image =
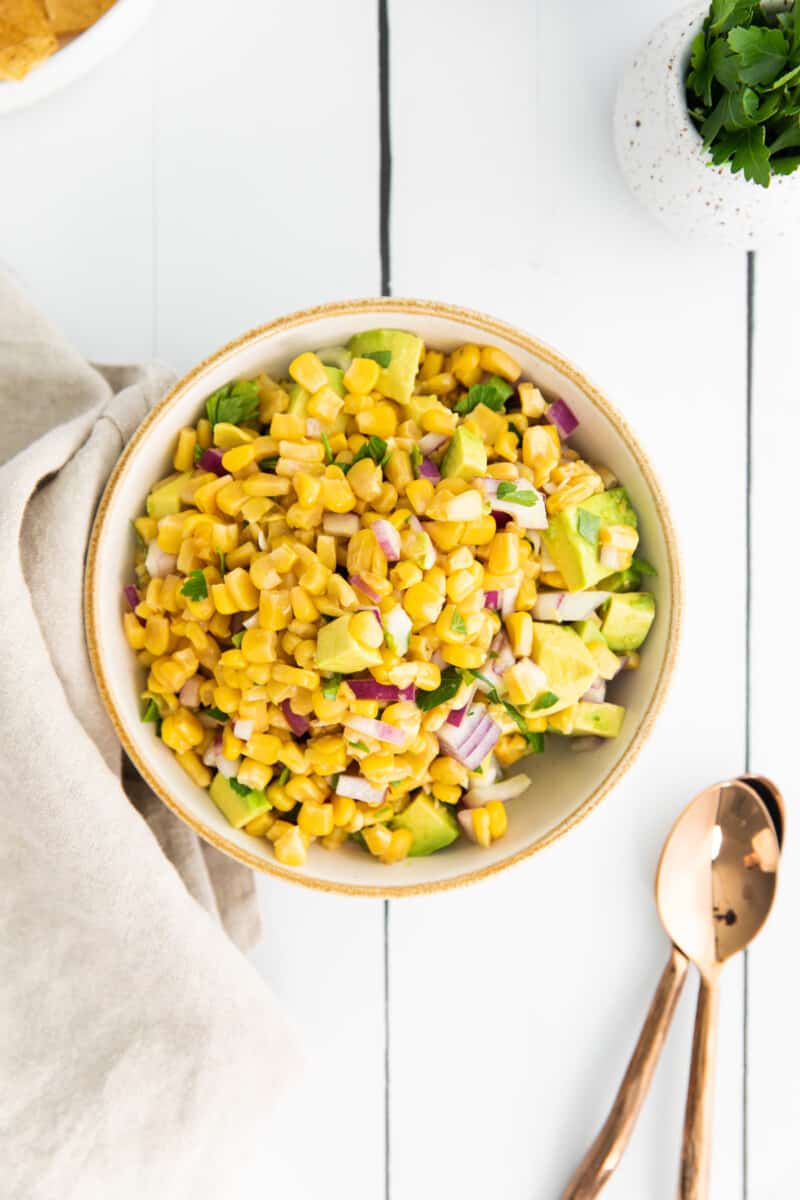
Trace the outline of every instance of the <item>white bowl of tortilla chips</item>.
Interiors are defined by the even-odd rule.
[[[0,4],[0,114],[27,106],[59,89],[86,72],[117,49],[140,27],[152,8],[153,0],[3,0]]]

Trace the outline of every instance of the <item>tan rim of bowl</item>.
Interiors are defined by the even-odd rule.
[[[540,851],[582,821],[621,779],[637,757],[647,739],[665,699],[677,656],[683,608],[681,570],[677,541],[663,492],[649,461],[624,419],[585,377],[552,349],[514,328],[487,315],[442,303],[409,299],[379,298],[330,303],[295,312],[252,330],[222,347],[187,373],[151,411],[125,447],[111,475],[98,508],[90,538],[84,592],[85,624],[90,659],[99,689],[121,744],[149,786],[175,814],[211,845],[249,867],[316,890],[380,898],[396,898],[447,890],[486,878]],[[502,860],[444,880],[408,885],[352,885],[320,880],[286,870],[277,863],[265,862],[219,835],[183,809],[137,751],[112,700],[98,647],[93,600],[98,546],[112,495],[137,445],[155,428],[162,416],[188,384],[198,379],[224,356],[246,344],[271,338],[275,333],[300,326],[312,319],[360,313],[376,314],[394,312],[452,318],[484,335],[497,335],[540,358],[572,381],[608,419],[633,455],[653,496],[667,546],[671,595],[667,649],[654,692],[633,739],[621,759],[576,811],[535,842]]]

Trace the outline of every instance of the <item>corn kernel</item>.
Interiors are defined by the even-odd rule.
[[[529,658],[532,652],[533,640],[533,622],[531,616],[528,612],[516,612],[506,618],[505,623],[512,650],[517,658]]]
[[[288,866],[300,866],[305,863],[307,856],[306,846],[301,830],[291,825],[274,843],[274,853],[279,862]]]
[[[481,349],[480,358],[481,368],[488,373],[498,375],[512,383],[516,382],[521,373],[521,367],[514,359],[499,347],[491,346],[485,346]]]
[[[328,376],[323,364],[316,354],[309,351],[301,354],[292,361],[289,367],[289,373],[292,378],[309,392],[314,393],[328,384]]]
[[[371,359],[354,357],[343,378],[344,387],[350,392],[359,395],[367,395],[376,387],[380,371],[379,363]]]
[[[298,814],[297,821],[299,828],[312,836],[326,836],[332,832],[334,827],[334,814],[333,805],[328,803],[317,803],[313,801],[307,800],[302,805]]]

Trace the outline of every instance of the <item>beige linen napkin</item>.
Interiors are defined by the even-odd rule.
[[[121,783],[121,750],[95,690],[84,645],[81,596],[84,556],[95,505],[125,441],[170,381],[163,369],[90,368],[36,312],[13,284],[0,274],[0,517],[0,1120],[0,1192],[4,1200],[120,1200],[147,1195],[166,1200],[262,1197],[266,1114],[295,1063],[294,1042],[263,981],[235,946],[249,947],[259,933],[252,874],[201,843],[164,808],[129,767]]]

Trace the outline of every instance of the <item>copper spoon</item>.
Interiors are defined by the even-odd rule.
[[[679,1190],[680,1200],[707,1200],[709,1186],[719,987],[722,964],[746,948],[760,931],[770,912],[776,891],[780,848],[774,824],[756,789],[736,779],[710,790],[705,804],[683,817],[663,854],[660,875],[664,881],[658,896],[660,916],[674,943],[697,965],[700,977],[683,1137]]]
[[[660,979],[631,1059],[605,1123],[562,1194],[561,1200],[589,1200],[598,1195],[618,1166],[629,1141],[646,1095],[686,978],[689,960],[674,943],[669,959]],[[770,816],[780,846],[783,840],[785,817],[783,798],[778,788],[763,776],[743,776],[740,781],[749,785],[761,798]],[[660,889],[661,870],[665,858],[663,853],[656,881],[657,895]],[[687,812],[706,796],[705,791],[691,803]],[[666,841],[668,846],[681,822],[682,816]]]

